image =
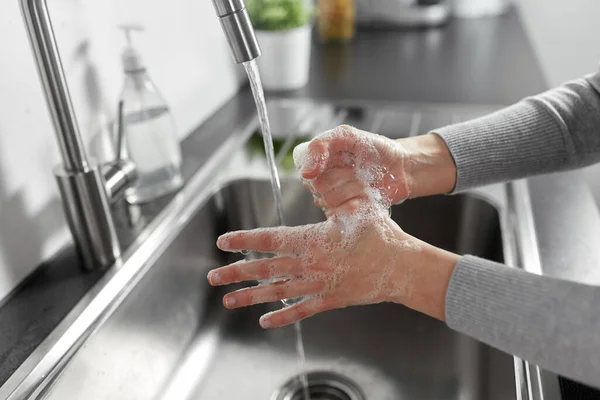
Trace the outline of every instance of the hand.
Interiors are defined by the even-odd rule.
[[[329,215],[336,208],[353,199],[361,199],[372,201],[370,191],[376,190],[388,205],[409,198],[411,190],[406,171],[407,154],[399,143],[385,137],[365,132],[346,125],[342,125],[318,136],[310,142],[297,146],[294,152],[294,159],[306,186],[313,194],[315,204],[321,208]]]
[[[456,183],[456,169],[450,152],[441,138],[433,134],[403,139],[395,141],[382,136],[358,130],[345,124],[318,136],[309,143],[298,146],[294,152],[295,161],[307,188],[313,193],[315,204],[324,210],[327,215],[331,215],[334,209],[343,205],[349,200],[369,197],[369,190],[376,190],[388,204],[394,204],[407,198],[451,192]],[[370,175],[368,180],[365,175]]]
[[[228,233],[219,238],[217,244],[220,249],[228,251],[252,250],[278,254],[273,258],[237,263],[211,271],[207,276],[211,285],[225,285],[237,282],[275,279],[279,281],[238,290],[225,296],[223,302],[228,309],[298,297],[306,297],[301,302],[262,317],[260,323],[265,328],[284,326],[324,311],[354,305],[387,302],[401,303],[440,319],[444,319],[444,299],[450,276],[458,257],[420,241],[403,232],[397,224],[385,214],[377,213],[360,220],[365,222],[351,228],[342,218],[336,215],[322,223],[296,227],[281,227]]]

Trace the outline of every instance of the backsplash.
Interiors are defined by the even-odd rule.
[[[81,132],[93,153],[101,154],[97,132],[112,120],[123,80],[120,55],[124,45],[123,35],[116,27],[122,23],[137,23],[146,27],[145,32],[134,36],[134,43],[143,55],[150,74],[171,106],[181,139],[236,92],[243,78],[240,69],[233,64],[222,32],[209,0],[55,0],[48,3]],[[0,48],[3,54],[0,86],[0,301],[38,265],[71,240],[65,224],[57,189],[51,169],[59,162],[58,148],[17,0],[0,2]]]

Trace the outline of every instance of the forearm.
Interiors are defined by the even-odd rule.
[[[450,327],[506,352],[520,357],[542,367],[591,385],[600,386],[600,287],[583,284],[530,274],[520,270],[470,256],[462,257],[454,270],[446,296],[446,321]]]
[[[585,79],[575,80],[560,87],[522,101],[514,105],[478,119],[434,130],[434,135],[440,136],[437,141],[430,135],[399,140],[408,155],[407,171],[412,171],[413,197],[439,193],[458,192],[478,186],[540,174],[581,167],[600,161],[600,72]]]
[[[517,356],[544,368],[591,385],[600,386],[600,291],[600,287],[531,274],[519,269],[471,256],[461,257],[428,244],[404,234],[397,250],[402,256],[399,260],[400,265],[390,277],[390,287],[397,288],[387,300],[401,304],[446,322],[451,328],[508,353]]]

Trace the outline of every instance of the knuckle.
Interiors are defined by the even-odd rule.
[[[271,274],[270,263],[268,262],[263,262],[265,261],[259,263],[256,269],[256,277],[261,278],[269,277]]]
[[[265,247],[270,248],[272,245],[273,240],[272,239],[271,235],[267,233],[265,233],[261,236],[260,240]]]
[[[289,257],[285,257],[280,260],[279,264],[281,269],[286,272],[294,272],[297,268],[298,265],[297,260],[294,259]]]
[[[224,270],[223,269],[222,275],[224,280],[230,282],[235,282],[239,280],[239,273],[236,266],[232,266],[228,268]]]
[[[276,286],[274,292],[274,296],[277,300],[282,299],[283,299],[286,297],[287,287],[281,285],[277,285],[279,286]]]
[[[229,268],[229,272],[232,278],[236,280],[241,280],[245,279],[246,271],[243,267],[241,262],[240,262],[233,265]]]
[[[254,295],[253,297],[252,289],[242,289],[244,290],[238,291],[235,295],[236,301],[239,302],[239,305],[242,306],[254,304]]]

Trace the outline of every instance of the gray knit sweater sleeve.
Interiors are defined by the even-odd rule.
[[[463,256],[453,272],[446,298],[446,320],[450,327],[507,352],[518,356],[542,367],[591,385],[600,387],[600,287],[540,276],[471,256]],[[455,192],[481,185],[539,174],[579,167],[600,161],[600,73],[568,83],[535,97],[528,98],[510,107],[483,118],[437,130],[448,146],[457,166],[457,183]]]
[[[434,131],[444,139],[452,154],[457,167],[457,175],[456,192],[491,183],[521,178],[533,175],[581,167],[600,161],[600,72],[585,78],[578,79],[534,97],[527,98],[514,105],[478,119],[442,128]]]

